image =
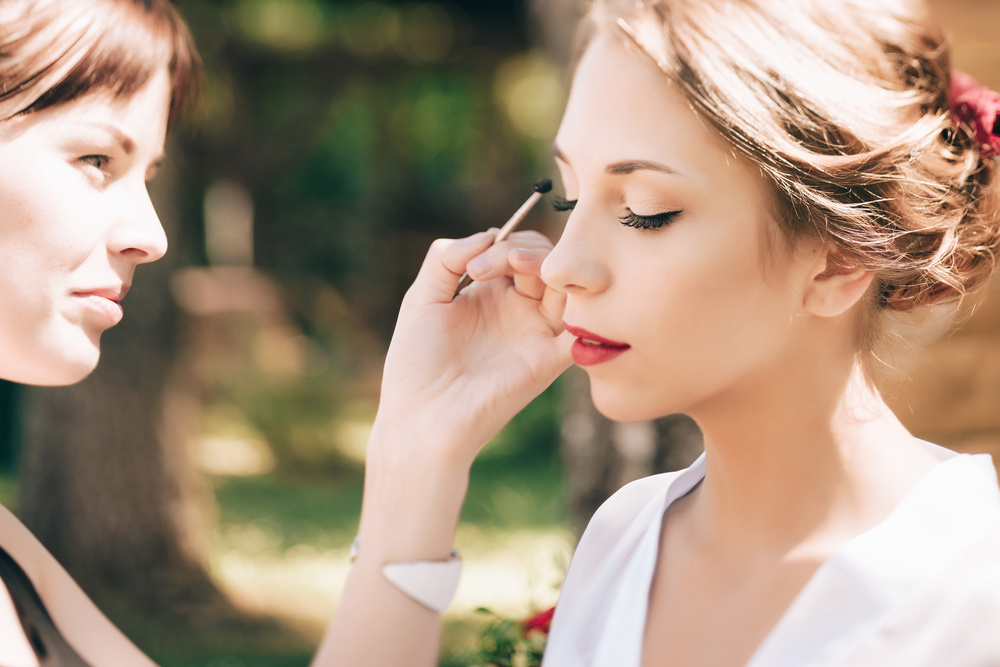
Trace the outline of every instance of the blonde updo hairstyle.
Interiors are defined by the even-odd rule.
[[[775,218],[786,243],[810,234],[834,244],[846,261],[873,271],[876,277],[859,314],[859,348],[872,353],[885,330],[886,314],[955,301],[990,280],[1000,239],[997,164],[982,153],[971,129],[953,121],[948,96],[951,72],[945,37],[920,1],[901,0],[595,0],[584,22],[582,47],[595,32],[618,34],[656,64],[685,94],[693,107],[742,153],[757,164],[775,188]]]

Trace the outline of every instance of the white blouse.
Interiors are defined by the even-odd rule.
[[[848,665],[855,667],[1000,667],[1000,490],[990,456],[959,454],[927,443],[929,450],[941,460],[879,525],[852,539],[820,566],[749,660],[750,667],[822,667]],[[622,488],[595,513],[574,555],[553,621],[543,667],[639,667],[649,593],[657,557],[663,514],[673,501],[690,491],[705,475],[704,455],[686,470],[644,478]]]

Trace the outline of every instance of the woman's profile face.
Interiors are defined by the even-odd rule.
[[[131,284],[135,266],[161,258],[167,247],[165,235],[145,189],[162,156],[167,121],[169,84],[165,69],[129,100],[116,100],[96,94],[38,112],[0,122],[0,378],[31,384],[58,385],[79,381],[97,365],[100,334],[122,318],[120,301]]]
[[[594,403],[608,417],[624,420],[648,419],[679,411],[694,413],[754,394],[775,373],[780,373],[794,346],[805,344],[799,327],[804,292],[817,244],[805,242],[790,251],[775,227],[768,245],[765,228],[774,224],[770,217],[770,189],[754,164],[739,156],[690,106],[678,89],[648,60],[626,49],[617,38],[599,36],[590,46],[579,64],[565,115],[554,146],[571,212],[563,235],[542,268],[545,283],[568,294],[564,321],[577,337],[573,358],[589,372]]]

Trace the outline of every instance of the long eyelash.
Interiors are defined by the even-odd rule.
[[[647,230],[657,229],[669,224],[682,212],[678,210],[647,216],[638,215],[629,210],[626,215],[619,218],[620,223],[628,227]]]
[[[560,196],[556,196],[553,198],[552,205],[553,209],[561,212],[573,210],[576,205],[578,200],[567,200]]]

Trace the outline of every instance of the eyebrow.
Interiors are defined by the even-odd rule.
[[[85,124],[108,132],[112,137],[121,147],[124,152],[129,156],[133,155],[136,149],[135,141],[123,131],[114,125],[108,123],[91,121],[81,121]],[[150,166],[154,172],[159,169],[166,158],[166,153],[160,153],[150,162]]]
[[[625,175],[630,174],[636,171],[646,170],[675,175],[679,174],[678,171],[664,164],[655,161],[647,160],[624,160],[606,165],[605,172],[611,175]],[[570,164],[565,155],[557,145],[553,144],[552,151],[554,156],[566,164]]]
[[[101,124],[102,127],[112,135],[121,146],[125,153],[130,156],[134,153],[136,146],[134,140],[118,128],[109,124]]]
[[[90,126],[104,131],[111,135],[114,140],[119,144],[124,152],[130,156],[134,153],[136,146],[135,141],[120,129],[113,124],[97,121],[85,120],[81,120],[80,124]]]

